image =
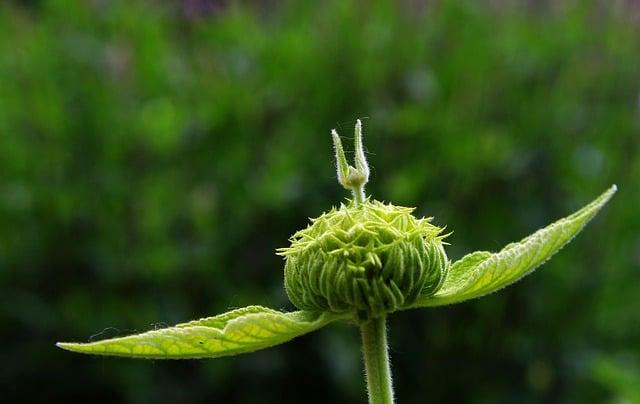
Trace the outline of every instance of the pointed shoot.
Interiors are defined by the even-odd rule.
[[[368,181],[370,172],[368,164],[365,157],[362,141],[362,134],[361,121],[357,120],[355,128],[355,167],[348,164],[345,155],[340,138],[334,128],[331,132],[335,150],[337,165],[337,174],[338,180],[343,187],[351,191],[354,198],[354,202],[359,203],[365,200],[365,196],[364,189],[365,185]]]
[[[332,129],[331,133],[332,135],[334,146],[337,165],[337,175],[339,183],[344,187],[347,188],[346,181],[348,177],[349,171],[349,166],[347,162],[343,147],[340,138],[335,129]]]
[[[365,179],[365,183],[369,182],[368,181],[370,172],[369,168],[364,152],[363,148],[362,133],[362,124],[359,118],[356,123],[355,130],[355,162],[357,170],[363,175]]]

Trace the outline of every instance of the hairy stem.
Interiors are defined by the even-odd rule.
[[[361,331],[368,393],[370,404],[389,404],[393,403],[393,391],[387,342],[386,337],[386,317],[382,316],[370,320],[360,326]]]
[[[363,186],[352,190],[353,199],[356,206],[362,203],[366,198],[364,190],[364,186]]]

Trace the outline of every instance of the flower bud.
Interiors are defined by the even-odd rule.
[[[311,224],[291,237],[291,247],[279,249],[279,254],[285,257],[285,285],[289,298],[295,306],[302,310],[327,311],[339,313],[352,312],[358,322],[411,306],[419,295],[430,295],[437,291],[445,277],[449,264],[442,242],[442,229],[431,224],[429,218],[418,219],[412,215],[413,208],[400,207],[367,200],[360,203],[350,203],[312,220]]]

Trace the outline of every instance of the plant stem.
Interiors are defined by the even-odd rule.
[[[352,189],[352,194],[354,199],[353,199],[356,206],[361,204],[365,200],[366,196],[365,198],[364,186],[363,186],[356,188]]]
[[[381,316],[370,320],[360,326],[361,331],[368,393],[370,404],[389,404],[393,403],[393,391],[387,341],[386,338],[386,316]]]

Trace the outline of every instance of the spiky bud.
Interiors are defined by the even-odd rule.
[[[303,310],[340,312],[352,312],[356,320],[363,321],[411,306],[419,295],[432,294],[438,290],[445,277],[449,264],[442,242],[442,229],[430,223],[430,218],[417,218],[412,215],[413,208],[399,207],[367,199],[359,203],[351,202],[311,220],[311,224],[291,237],[291,247],[279,249],[279,254],[285,257],[285,285],[288,296],[294,305]]]

